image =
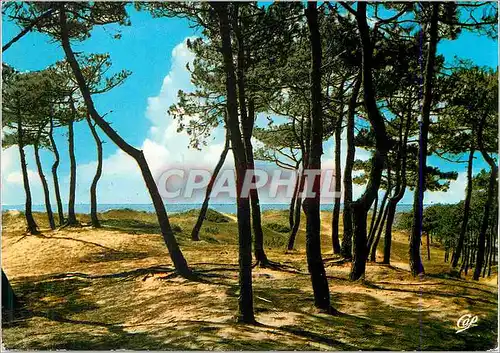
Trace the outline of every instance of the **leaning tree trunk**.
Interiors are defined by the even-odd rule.
[[[39,132],[37,140],[34,144],[35,159],[39,176],[41,181],[44,194],[44,198],[46,209],[47,216],[51,230],[56,228],[52,211],[50,199],[50,194],[47,181],[45,176],[43,170],[39,154],[39,147],[38,138],[41,136]]]
[[[236,79],[233,57],[228,9],[228,3],[218,2],[209,3],[218,15],[221,40],[221,49],[226,77],[225,83],[226,87],[226,102],[228,118],[227,125],[230,132],[231,143],[236,171],[237,201],[237,211],[239,242],[239,321],[246,323],[255,323],[253,304],[252,275],[252,255],[251,251],[252,241],[251,236],[250,205],[248,197],[241,197],[242,188],[247,168],[247,163],[245,149],[242,141],[238,118],[238,107]]]
[[[54,13],[54,9],[52,8],[37,17],[29,23],[25,25],[23,29],[13,38],[7,43],[6,44],[2,46],[2,52],[5,52],[7,50],[15,43],[27,34],[31,32],[37,25],[45,19],[50,16]]]
[[[304,202],[304,208],[306,215],[306,249],[308,268],[311,278],[315,302],[315,306],[320,309],[330,312],[330,296],[328,282],[321,254],[321,243],[320,234],[321,230],[320,205],[320,176],[315,173],[321,170],[321,163],[323,132],[323,114],[322,107],[321,74],[322,51],[320,34],[319,29],[317,7],[316,2],[309,2],[307,5],[306,14],[310,35],[311,64],[310,79],[311,84],[310,88],[311,100],[311,128],[310,149],[308,158],[307,169],[315,174],[306,175],[307,183],[312,186],[312,190],[315,196],[307,195]]]
[[[67,60],[71,67],[80,90],[88,112],[90,116],[109,138],[122,150],[134,159],[140,168],[145,184],[151,197],[163,238],[168,249],[171,258],[177,272],[184,277],[189,278],[193,275],[179,247],[169,222],[168,216],[162,199],[157,186],[148,165],[143,152],[131,146],[122,138],[116,132],[98,113],[95,108],[88,85],[85,80],[78,62],[71,48],[68,31],[67,21],[64,3],[59,3],[59,16],[61,32],[61,42]]]
[[[373,205],[372,218],[371,216],[370,226],[368,234],[371,235],[373,232],[374,227],[376,219],[377,219],[377,215],[378,209],[377,211],[378,205],[378,194],[377,192]]]
[[[102,142],[97,132],[95,127],[91,121],[89,115],[87,115],[86,119],[94,139],[96,144],[97,152],[97,165],[96,172],[93,179],[90,189],[91,213],[91,220],[92,226],[100,229],[101,225],[97,215],[97,185],[102,174],[103,154]]]
[[[426,173],[426,163],[428,148],[428,133],[430,121],[430,113],[433,96],[432,93],[435,65],[436,52],[438,37],[438,23],[439,3],[432,3],[432,13],[430,25],[429,42],[429,47],[426,62],[423,95],[422,113],[420,125],[420,138],[418,151],[419,157],[418,181],[416,185],[414,194],[413,223],[410,239],[410,246],[409,250],[411,271],[414,276],[424,273],[424,269],[421,258],[420,249],[422,231],[424,192],[426,187],[425,183]]]
[[[331,232],[333,253],[335,254],[339,254],[341,250],[340,246],[339,237],[339,226],[340,210],[341,180],[341,143],[342,121],[342,114],[338,117],[338,121],[335,128],[335,194],[334,206],[332,216],[332,234]]]
[[[368,247],[369,251],[371,248],[370,261],[375,262],[376,258],[376,252],[383,228],[387,215],[387,209],[386,204],[392,189],[391,169],[389,163],[387,163],[387,189],[384,196],[379,212],[379,218],[374,226],[371,233],[369,234]],[[377,191],[376,200],[378,196],[378,192]]]
[[[68,140],[70,163],[70,182],[68,204],[68,216],[67,225],[77,225],[78,223],[75,212],[75,205],[76,183],[76,161],[74,143],[74,118],[72,117],[68,124]]]
[[[396,212],[397,205],[401,198],[395,196],[389,200],[387,208],[387,216],[385,232],[384,241],[384,255],[383,264],[390,264],[390,258],[392,242],[392,228]],[[402,192],[404,193],[405,188]]]
[[[375,231],[377,232],[376,237],[374,234],[374,240],[372,246],[371,245],[370,261],[375,262],[376,260],[376,252],[381,236],[387,217],[388,209],[388,207],[384,207],[383,214],[381,222],[379,225],[379,228]]]
[[[372,245],[375,240],[375,238],[383,218],[385,216],[386,204],[389,197],[390,192],[390,188],[388,187],[385,193],[381,203],[376,221],[373,227],[369,233],[368,236],[368,249],[371,249]],[[375,198],[376,200],[378,197],[378,192]]]
[[[290,230],[293,229],[294,224],[295,212],[295,205],[297,197],[299,184],[300,181],[298,175],[299,172],[297,167],[295,171],[296,177],[294,189],[289,208],[289,214],[288,218],[289,222],[289,226]]]
[[[18,145],[20,157],[20,161],[23,180],[23,184],[25,192],[25,217],[27,224],[27,231],[32,234],[38,234],[38,228],[33,216],[32,211],[32,202],[30,186],[25,154],[24,149],[23,130],[21,117],[19,111],[18,124]]]
[[[52,174],[58,212],[59,226],[62,226],[65,222],[63,209],[60,191],[57,170],[59,165],[60,159],[58,150],[53,135],[53,119],[51,116],[50,120],[50,124],[49,137],[51,143],[51,147],[54,155],[54,162],[52,166]]]
[[[360,72],[356,79],[351,95],[348,106],[347,123],[346,131],[347,135],[346,139],[347,143],[347,147],[346,164],[345,164],[343,181],[344,185],[344,197],[343,220],[343,235],[341,249],[341,255],[346,259],[352,259],[352,232],[353,228],[352,213],[351,207],[353,194],[352,179],[352,173],[354,164],[355,154],[354,134],[355,130],[355,120],[356,106],[362,82],[362,74]]]
[[[226,157],[230,147],[230,141],[228,132],[226,130],[226,135],[224,148],[221,154],[218,162],[213,172],[207,187],[204,200],[196,223],[192,231],[191,236],[192,241],[200,241],[199,233],[207,212],[211,193],[212,190],[218,175],[221,169],[225,162]]]
[[[302,203],[302,194],[304,186],[305,181],[305,177],[302,168],[302,170],[298,175],[298,180],[299,184],[298,186],[295,204],[295,211],[294,222],[289,239],[287,250],[293,250],[295,241],[299,228],[301,219]]]
[[[376,148],[372,158],[370,175],[366,189],[363,195],[352,204],[354,229],[353,254],[353,258],[350,276],[350,280],[357,280],[364,276],[368,252],[366,230],[367,232],[367,218],[368,212],[377,194],[381,181],[382,174],[386,157],[388,141],[384,121],[377,107],[376,99],[372,77],[372,59],[373,49],[370,36],[366,13],[366,3],[359,2],[357,6],[356,15],[362,51],[362,66],[363,92],[365,108],[375,136]]]
[[[469,217],[470,210],[470,206],[472,194],[472,173],[474,153],[474,148],[471,148],[468,161],[467,174],[467,180],[466,195],[464,203],[464,209],[463,218],[461,226],[461,230],[459,235],[457,244],[452,261],[452,269],[456,268],[460,257],[462,252],[463,245]]]

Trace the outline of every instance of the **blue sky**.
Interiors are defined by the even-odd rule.
[[[153,18],[146,12],[138,12],[131,7],[129,11],[132,23],[131,27],[121,27],[122,39],[114,40],[112,28],[96,28],[89,39],[82,43],[74,43],[74,50],[89,53],[109,52],[115,70],[126,69],[133,72],[123,85],[103,95],[95,97],[97,109],[102,114],[108,113],[106,118],[125,140],[135,146],[144,150],[152,169],[157,171],[165,168],[165,164],[202,164],[210,170],[215,164],[223,145],[223,132],[218,129],[208,147],[200,152],[187,149],[188,136],[176,132],[176,123],[165,113],[168,106],[175,102],[178,89],[193,89],[184,65],[193,58],[185,44],[186,38],[199,35],[185,20],[172,18]],[[103,203],[150,203],[141,179],[132,160],[119,151],[116,146],[101,133],[104,140],[104,175],[99,186],[99,200]],[[30,33],[12,46],[3,56],[3,61],[20,70],[40,70],[63,58],[63,51],[57,43],[51,43],[47,36],[36,33]],[[450,61],[456,56],[473,60],[476,64],[496,67],[498,60],[497,42],[465,31],[458,40],[441,42],[438,49]],[[79,123],[75,128],[76,156],[78,163],[78,179],[77,203],[89,203],[88,192],[95,168],[95,146],[85,121]],[[20,180],[18,153],[14,147],[2,152],[2,204],[23,204],[24,194]],[[453,164],[432,156],[428,162],[445,170],[456,170],[460,173],[458,181],[453,183],[448,194],[434,193],[426,195],[426,202],[456,202],[462,198],[465,184],[465,165]],[[56,139],[62,158],[59,170],[63,199],[66,200],[69,164],[65,131],[56,131]],[[43,197],[31,149],[27,149],[34,204],[42,204]],[[2,42],[5,43],[18,33],[18,27],[12,23],[2,22]],[[323,160],[326,165],[331,164],[333,157],[333,140],[325,142]],[[50,152],[44,151],[41,158],[50,181],[50,169],[53,159]],[[478,154],[475,164],[475,173],[487,165]],[[412,202],[411,192],[407,192],[402,202]],[[359,194],[364,189],[360,186],[354,191]],[[368,154],[358,151],[360,156],[366,158]]]

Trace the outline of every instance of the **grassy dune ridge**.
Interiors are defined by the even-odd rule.
[[[365,281],[353,283],[348,280],[350,264],[341,262],[331,249],[331,212],[322,212],[322,248],[333,305],[341,314],[334,317],[318,312],[314,307],[305,254],[305,221],[297,237],[296,250],[286,253],[287,235],[287,211],[264,211],[263,216],[265,246],[269,258],[284,265],[281,271],[256,267],[253,272],[255,311],[259,326],[244,326],[235,322],[238,292],[237,226],[234,215],[222,215],[215,211],[209,213],[200,233],[201,241],[191,242],[190,233],[197,216],[197,210],[174,214],[170,217],[176,236],[191,267],[204,274],[199,281],[188,281],[175,275],[154,214],[131,210],[111,210],[101,214],[103,229],[93,229],[86,224],[91,221],[88,215],[78,215],[83,226],[49,231],[44,213],[34,214],[43,233],[38,236],[25,236],[23,215],[13,211],[3,213],[2,266],[26,308],[10,321],[3,324],[3,343],[9,349],[47,349],[260,350],[482,350],[497,347],[497,267],[494,276],[474,283],[468,276],[461,279],[448,277],[449,265],[443,262],[444,250],[437,244],[431,244],[431,261],[423,256],[426,275],[422,278],[413,278],[408,271],[408,234],[394,232],[392,266],[368,262]],[[479,315],[478,326],[457,334],[456,322],[463,314]],[[383,243],[381,239],[377,261],[381,261]]]

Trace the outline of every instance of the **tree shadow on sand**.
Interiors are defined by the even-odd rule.
[[[456,318],[433,316],[440,308],[423,310],[407,300],[388,302],[381,300],[372,293],[376,286],[378,296],[395,288],[381,288],[380,283],[368,283],[365,294],[361,285],[358,292],[336,291],[335,282],[331,284],[332,304],[341,313],[337,315],[324,314],[315,310],[307,276],[260,278],[253,284],[257,325],[238,324],[235,319],[239,286],[234,276],[227,276],[227,272],[238,271],[232,266],[224,272],[213,269],[198,270],[199,281],[190,281],[167,276],[173,272],[173,268],[166,266],[154,266],[100,275],[92,275],[80,273],[61,273],[18,280],[13,283],[14,289],[25,303],[24,316],[4,325],[4,336],[7,347],[14,349],[81,349],[104,350],[113,349],[188,350],[198,349],[229,350],[416,350],[483,350],[495,347],[497,322],[495,305],[489,300],[476,303],[463,309],[478,310],[481,315],[478,325],[460,334],[455,333]],[[131,289],[140,287],[145,279],[153,281],[156,287],[145,296]],[[113,309],[108,309],[109,302],[101,301],[106,290],[121,291],[120,296],[111,294]],[[182,313],[155,322],[154,312],[169,313],[176,310]],[[127,319],[139,313],[150,321],[130,323]],[[184,316],[181,310],[193,310],[200,314],[191,319]],[[169,298],[157,288],[177,288]],[[203,284],[205,295],[186,290]],[[476,292],[467,296],[472,300],[480,298],[485,294]],[[441,298],[443,293],[432,291],[426,294]],[[224,296],[209,295],[222,288]],[[83,295],[89,289],[93,290],[94,295]],[[411,289],[408,295],[415,294]]]

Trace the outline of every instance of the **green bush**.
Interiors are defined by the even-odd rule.
[[[412,212],[398,212],[400,213],[396,213],[394,224],[394,229],[399,230],[410,231],[412,227],[413,220],[413,216]]]
[[[229,218],[217,211],[210,208],[206,211],[205,220],[216,223],[225,223],[229,222]],[[200,211],[197,209],[192,209],[182,213],[182,215],[193,217],[198,217]]]
[[[225,223],[229,222],[229,218],[224,215],[221,213],[212,209],[208,209],[206,214],[205,216],[205,220],[216,223]]]
[[[175,224],[171,224],[172,231],[175,233],[181,233],[183,231],[181,227],[179,225]]]
[[[269,223],[265,224],[265,227],[280,233],[287,233],[291,231],[291,229],[286,225],[274,222]]]
[[[204,229],[203,229],[205,233],[214,234],[219,234],[220,232],[218,227],[206,226],[208,227],[204,227]]]

